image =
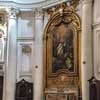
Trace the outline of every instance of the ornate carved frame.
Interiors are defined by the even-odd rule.
[[[80,57],[80,47],[79,49],[80,42],[80,38],[79,38],[81,26],[80,19],[78,15],[76,14],[75,9],[74,10],[72,6],[70,7],[62,8],[57,11],[53,14],[52,13],[51,17],[48,22],[45,29],[44,34],[44,74],[45,80],[44,78],[45,87],[52,87],[55,85],[49,85],[52,84],[58,85],[56,83],[62,84],[62,79],[63,75],[64,77],[65,84],[70,84],[71,81],[75,81],[73,85],[77,85],[78,86],[80,82],[79,83],[80,79],[80,59],[79,61]],[[50,45],[47,44],[50,44],[51,40],[50,39],[50,34],[49,34],[53,26],[60,24],[62,23],[70,23],[71,26],[74,32],[75,37],[74,40],[74,58],[75,56],[74,64],[74,68],[75,66],[74,72],[69,72],[66,70],[61,70],[56,73],[52,73],[52,51]]]

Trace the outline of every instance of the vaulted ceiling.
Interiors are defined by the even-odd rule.
[[[46,1],[48,0],[12,0],[13,1],[19,3],[36,3]],[[10,0],[10,1],[11,1],[11,0]]]
[[[19,3],[37,3],[47,1],[51,1],[49,0],[0,0],[1,1],[7,2],[5,1],[7,1]]]

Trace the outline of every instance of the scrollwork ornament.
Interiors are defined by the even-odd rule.
[[[67,2],[63,2],[63,3],[57,5],[47,9],[48,15],[49,13],[52,17],[53,15],[54,14],[59,12],[62,17],[64,10],[70,10],[71,9],[73,10],[72,11],[76,9],[77,5],[78,5],[80,0],[68,0]],[[74,9],[72,9],[72,8],[73,8]]]

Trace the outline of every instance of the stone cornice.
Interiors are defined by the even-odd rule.
[[[68,1],[69,0],[52,0],[44,1],[36,3],[26,3],[28,4],[24,3],[19,3],[12,1],[5,1],[1,0],[3,1],[0,0],[0,6],[3,7],[1,6],[8,7],[12,7],[16,8],[14,7],[19,8],[25,9],[29,8],[29,9],[41,7],[42,8],[46,8],[51,7],[57,4],[61,4],[60,3]]]

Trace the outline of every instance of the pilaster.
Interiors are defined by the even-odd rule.
[[[17,43],[16,39],[17,33],[17,14],[19,14],[15,12],[17,12],[16,9],[12,8],[10,10],[9,8],[8,15],[8,37],[7,52],[7,59],[6,74],[6,98],[5,96],[6,100],[14,100],[15,98],[15,93],[16,79],[16,58],[17,48],[16,43]]]
[[[82,68],[82,96],[83,100],[89,100],[89,85],[88,80],[92,77],[93,71],[93,41],[92,26],[93,15],[92,12],[92,1],[94,0],[85,0],[83,1],[82,12],[82,45],[81,43],[82,49],[81,48],[82,52],[81,50],[82,54],[82,60],[81,58],[82,62],[81,61]]]
[[[34,100],[42,100],[43,96],[43,13],[42,9],[35,9],[34,15],[35,21],[35,38],[34,43],[35,47],[34,54],[35,58],[34,56]]]

